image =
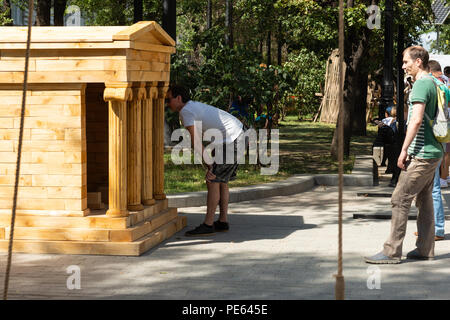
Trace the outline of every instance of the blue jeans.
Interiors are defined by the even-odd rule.
[[[440,163],[435,171],[434,182],[432,193],[434,209],[435,225],[435,236],[444,236],[445,232],[444,231],[444,222],[445,224],[444,209],[442,199],[440,184],[440,173],[439,175]]]

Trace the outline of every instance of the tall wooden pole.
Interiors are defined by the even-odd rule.
[[[27,41],[25,55],[25,63],[24,78],[22,92],[22,99],[20,123],[20,127],[19,136],[17,157],[14,190],[12,212],[11,217],[10,230],[7,261],[4,284],[3,300],[7,300],[9,287],[9,280],[11,268],[15,223],[17,203],[21,163],[23,137],[26,102],[26,94],[28,87],[28,79],[29,63],[31,39],[31,32],[33,23],[33,14],[28,15]],[[33,0],[29,0],[29,11],[34,12],[34,4]]]
[[[339,179],[339,194],[338,198],[339,203],[338,216],[338,272],[336,276],[335,295],[336,300],[345,300],[345,285],[343,273],[342,252],[342,220],[343,208],[342,204],[343,200],[343,166],[344,144],[344,122],[343,124],[344,117],[339,117],[338,142]],[[344,19],[343,0],[340,0],[339,5],[339,59],[340,71],[339,94],[339,105],[340,113],[343,113],[344,103],[344,97],[343,90],[345,77],[344,72]]]

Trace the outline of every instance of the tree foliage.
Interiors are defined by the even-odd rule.
[[[9,1],[3,0],[1,4],[0,2],[0,26],[11,25],[12,23],[11,14],[10,5]]]

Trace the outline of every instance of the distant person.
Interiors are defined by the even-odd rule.
[[[441,161],[441,166],[436,169],[432,194],[434,207],[435,227],[435,241],[444,240],[445,232],[444,228],[445,224],[445,218],[444,207],[442,199],[441,188],[448,187],[447,183],[449,159],[450,143],[442,143],[443,149],[446,153]],[[430,60],[429,63],[430,74],[434,77],[433,79],[437,85],[447,84],[445,79],[442,73],[440,63],[434,60]],[[450,90],[445,86],[443,87],[447,89],[446,93],[447,103],[450,96]]]
[[[378,125],[378,133],[373,146],[383,146],[384,150],[383,155],[383,160],[380,166],[383,166],[383,162],[388,161],[387,169],[384,173],[393,175],[389,184],[390,187],[395,187],[401,170],[397,165],[397,160],[401,149],[399,132],[396,117],[396,108],[392,106],[387,108],[386,107],[385,116],[381,121],[378,119],[374,119],[373,122]]]
[[[227,220],[229,196],[229,191],[228,182],[235,179],[238,166],[237,161],[237,142],[240,136],[244,134],[243,125],[238,119],[227,112],[212,106],[199,102],[191,100],[188,90],[179,86],[171,85],[166,96],[166,103],[172,111],[179,113],[183,126],[187,129],[190,134],[192,146],[195,152],[202,155],[202,160],[207,168],[206,176],[205,178],[208,191],[207,196],[207,206],[206,215],[203,223],[194,229],[186,232],[185,236],[207,236],[212,235],[217,231],[229,231],[229,225]],[[217,147],[222,149],[223,161],[216,162],[208,164],[212,159],[205,159],[204,150],[202,140],[203,133],[209,129],[218,129],[222,134],[222,140],[213,142]],[[234,153],[231,160],[226,156],[227,144]],[[202,132],[197,132],[193,122],[201,122],[202,128]],[[215,212],[218,204],[220,208],[219,219],[214,222]],[[198,143],[193,142],[197,139],[201,139]]]
[[[244,99],[243,97],[239,96],[237,96],[237,97],[232,103],[229,113],[234,116],[242,122],[247,129],[251,126],[250,120],[249,107],[248,99]]]
[[[440,169],[440,188],[447,188],[450,180],[449,173],[449,169],[448,169],[450,162],[450,143],[448,144],[443,144],[445,152],[444,157],[441,162]],[[429,60],[429,66],[431,75],[435,77],[439,82],[436,84],[442,83],[448,86],[448,79],[442,72],[441,66],[438,61],[434,60]]]
[[[449,80],[450,83],[450,66],[446,66],[444,69],[444,74]]]
[[[416,243],[416,248],[407,254],[407,259],[430,260],[434,258],[435,235],[433,202],[432,193],[435,171],[443,154],[442,145],[435,139],[431,126],[424,121],[424,112],[433,119],[437,105],[437,93],[434,81],[428,72],[429,53],[421,46],[413,46],[406,49],[403,53],[403,68],[405,72],[413,77],[414,82],[412,90],[409,96],[409,107],[406,136],[398,160],[398,167],[403,170],[400,175],[398,182],[391,199],[392,207],[391,229],[389,239],[384,243],[383,250],[377,254],[365,258],[366,263],[381,264],[394,264],[401,263],[403,241],[405,236],[409,213],[412,201],[415,197],[418,210],[417,223],[418,235]]]
[[[439,62],[435,60],[430,60],[429,62],[429,66],[430,72],[433,76],[443,83],[447,85],[449,84],[449,79],[442,71],[442,70],[441,66]]]

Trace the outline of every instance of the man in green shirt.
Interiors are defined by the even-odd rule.
[[[433,120],[436,111],[437,103],[437,92],[433,79],[429,76],[428,69],[429,54],[423,47],[417,46],[406,48],[403,54],[403,68],[407,74],[411,75],[415,81],[408,102],[409,106],[406,135],[397,164],[402,171],[397,185],[391,198],[392,208],[391,233],[384,245],[383,251],[371,257],[365,257],[366,263],[383,264],[395,264],[401,262],[403,240],[405,236],[408,217],[412,201],[416,197],[416,205],[419,211],[417,221],[418,237],[416,243],[417,248],[407,254],[408,259],[430,260],[434,258],[434,243],[435,239],[434,216],[432,193],[435,170],[439,164],[443,154],[442,146],[434,137],[431,126],[426,120],[424,112]]]

